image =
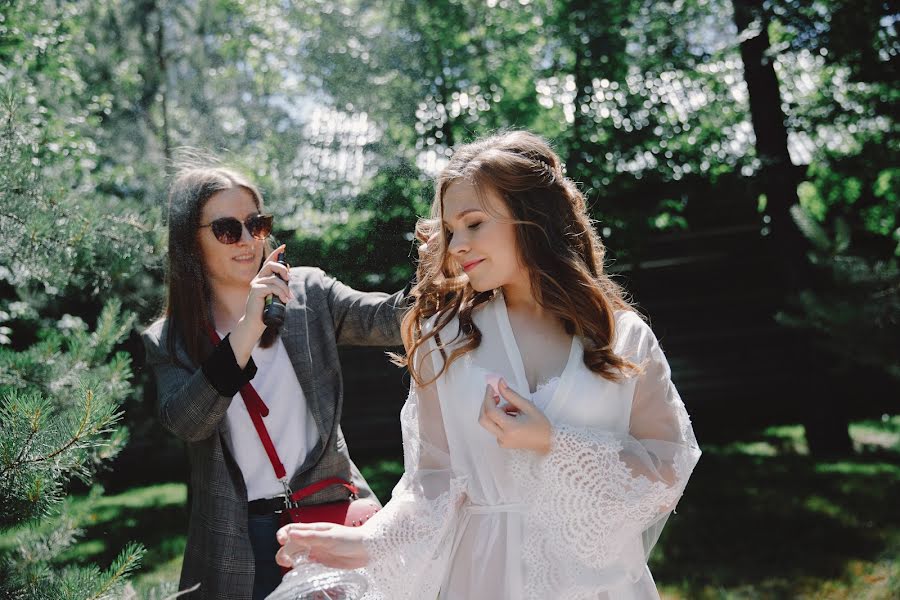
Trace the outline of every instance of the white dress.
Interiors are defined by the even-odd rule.
[[[529,394],[529,386],[501,293],[474,312],[474,320],[482,334],[481,346],[453,362],[435,383],[419,388],[413,385],[401,413],[406,470],[386,507],[363,526],[370,563],[364,571],[371,585],[365,600],[389,600],[654,599],[659,597],[645,560],[682,493],[700,454],[685,408],[670,380],[670,369],[650,328],[634,312],[617,312],[614,351],[643,366],[642,374],[617,383],[604,379],[584,366],[582,342],[575,336],[564,372],[535,393],[533,400],[555,427],[550,451],[545,457],[527,450],[505,450],[477,423],[488,374],[500,374],[519,394]],[[438,351],[415,356],[427,380],[444,361]],[[456,319],[440,329],[441,341],[453,341],[459,328]]]

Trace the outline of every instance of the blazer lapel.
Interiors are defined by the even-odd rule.
[[[319,434],[319,442],[307,451],[307,459],[301,469],[305,469],[310,460],[317,461],[327,441],[330,427],[326,424],[313,379],[312,367],[313,361],[309,330],[310,313],[307,307],[305,288],[291,287],[297,298],[286,305],[285,320],[281,329],[281,337],[305,397]],[[302,436],[302,431],[296,433]]]

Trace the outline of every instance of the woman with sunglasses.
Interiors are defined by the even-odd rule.
[[[163,316],[143,333],[148,363],[155,372],[161,421],[166,428],[188,443],[191,467],[191,500],[189,530],[180,583],[182,591],[200,585],[192,597],[241,600],[263,598],[280,583],[281,573],[275,562],[277,532],[287,479],[292,490],[335,476],[357,485],[360,497],[371,497],[371,491],[349,457],[341,430],[342,384],[337,345],[400,345],[399,323],[406,308],[404,291],[393,295],[357,292],[313,267],[288,267],[275,261],[284,246],[273,249],[268,241],[273,217],[265,214],[260,190],[239,174],[219,166],[190,166],[179,171],[169,191],[168,299]],[[269,412],[263,421],[287,476],[280,481],[239,391],[250,380]],[[268,296],[278,297],[286,306],[282,327],[266,327],[261,316]],[[309,504],[346,500],[344,489],[334,485],[309,498]]]

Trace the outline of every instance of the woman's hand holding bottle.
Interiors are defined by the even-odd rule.
[[[266,298],[273,294],[280,298],[285,305],[293,296],[288,286],[290,276],[288,267],[277,261],[278,254],[285,251],[285,245],[281,245],[270,254],[257,274],[251,282],[244,313],[231,333],[230,342],[238,365],[243,368],[249,360],[252,351],[265,330],[266,326],[263,321],[263,314]]]

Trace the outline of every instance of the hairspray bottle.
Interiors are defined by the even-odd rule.
[[[283,324],[285,316],[285,305],[277,295],[273,294],[266,297],[263,313],[263,322],[268,327],[278,328]],[[284,252],[278,253],[277,262],[283,265],[287,266]]]

